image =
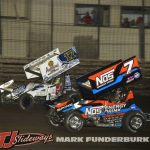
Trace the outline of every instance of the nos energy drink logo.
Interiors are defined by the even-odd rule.
[[[96,87],[99,88],[113,81],[114,81],[114,69],[111,70],[101,75],[100,77],[96,77]]]
[[[126,106],[126,104],[118,104],[120,105],[108,106],[100,106],[88,108],[86,108],[85,113],[85,115],[93,115],[100,114],[104,112],[109,113],[119,112],[120,110]]]

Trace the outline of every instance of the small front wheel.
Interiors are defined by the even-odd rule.
[[[76,112],[72,112],[70,113],[66,116],[64,121],[64,125],[68,131],[73,132],[77,132],[81,130],[83,128],[84,124],[84,120],[82,118],[80,113]]]
[[[61,124],[61,120],[56,111],[57,110],[51,109],[50,109],[48,113],[48,120],[50,125],[54,127],[59,127]]]
[[[2,92],[4,93],[0,93],[0,105],[4,106],[6,104],[10,104],[14,103],[14,101],[11,96],[11,93],[6,91]]]

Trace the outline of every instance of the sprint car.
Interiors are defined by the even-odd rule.
[[[67,72],[69,70],[80,63],[78,57],[76,50],[74,47],[73,47],[60,54],[60,52],[58,48],[46,54],[35,60],[24,66],[25,76],[26,74],[27,79],[32,79],[37,78],[42,80],[42,83],[32,83],[32,82],[26,85],[16,85],[14,84],[14,80],[11,80],[1,85],[0,86],[0,101],[2,104],[12,102],[19,102],[19,106],[24,110],[29,110],[33,105],[36,100],[42,99],[46,100],[46,103],[53,103],[53,101],[58,99],[61,96],[67,92],[72,93],[76,90],[72,88],[70,76]]]
[[[62,125],[70,132],[77,132],[81,130],[84,126],[93,125],[97,127],[110,127],[123,128],[133,133],[135,133],[143,129],[146,123],[146,121],[150,121],[150,115],[145,113],[136,105],[133,93],[133,91],[129,89],[128,85],[133,82],[139,80],[142,76],[137,58],[135,56],[124,61],[119,60],[103,68],[97,70],[81,77],[77,81],[77,82],[81,96],[73,95],[69,97],[64,101],[51,105],[49,105],[50,111],[49,109],[48,118],[50,126],[58,127]]]
[[[38,103],[46,100],[47,101],[53,101],[57,99],[58,97],[62,95],[64,87],[63,86],[63,81],[61,81],[62,77],[60,78],[61,77],[57,78],[56,78],[49,83],[30,83],[26,85],[25,84],[21,85],[18,85],[14,84],[14,80],[11,80],[1,85],[0,96],[0,101],[1,105],[13,103],[19,103],[20,108],[23,110],[27,110],[31,109],[34,103]],[[71,87],[70,88],[71,90]]]

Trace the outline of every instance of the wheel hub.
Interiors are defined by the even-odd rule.
[[[77,116],[73,116],[70,120],[70,127],[74,129],[75,129],[79,128],[82,124],[82,122]]]
[[[139,117],[136,116],[132,118],[130,122],[131,127],[135,129],[138,129],[142,126],[143,122],[142,124],[142,119]]]

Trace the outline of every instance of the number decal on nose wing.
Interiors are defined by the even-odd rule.
[[[133,60],[131,60],[129,61],[125,63],[124,62],[124,67],[128,67],[127,70],[127,74],[130,74],[131,72],[131,71],[133,64]]]

